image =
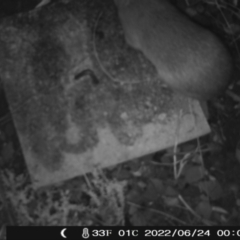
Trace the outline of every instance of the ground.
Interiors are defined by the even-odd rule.
[[[208,102],[208,111],[206,115],[212,130],[211,134],[157,153],[137,159],[106,169],[77,178],[61,184],[36,191],[32,188],[14,126],[2,87],[0,94],[0,171],[1,175],[0,190],[0,239],[5,225],[51,226],[56,225],[94,225],[167,226],[239,226],[240,222],[240,128],[240,96],[238,76],[239,69],[237,68],[228,89],[218,98]],[[193,1],[190,6],[183,4],[181,6],[183,10],[188,12],[191,16],[219,34],[229,47],[237,67],[239,61],[238,45],[239,25],[239,4],[237,0],[233,6],[223,1]]]

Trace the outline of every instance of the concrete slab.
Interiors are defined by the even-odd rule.
[[[169,89],[165,88],[151,63],[139,52],[131,48],[125,43],[115,6],[112,0],[85,0],[53,5],[28,14],[24,14],[2,21],[0,25],[0,76],[3,82],[28,169],[35,187],[39,187],[59,182],[92,171],[97,167],[102,168],[115,165],[122,162],[145,155],[200,136],[209,133],[210,129],[198,102],[172,93]]]

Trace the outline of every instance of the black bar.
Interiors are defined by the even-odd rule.
[[[240,227],[105,227],[66,227],[7,227],[7,240],[21,240],[53,240],[92,239],[140,239],[144,238],[148,239],[152,238],[156,239],[163,238],[188,238],[190,239],[194,237],[204,239],[209,239],[214,237],[218,237],[222,239],[230,238],[232,239],[236,238],[240,239]]]

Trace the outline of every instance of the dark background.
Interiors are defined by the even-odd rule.
[[[0,0],[0,18],[1,18],[12,15],[22,12],[26,12],[30,10],[35,8],[42,0]],[[51,2],[55,1],[56,0],[52,0]]]

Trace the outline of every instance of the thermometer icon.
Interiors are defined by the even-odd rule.
[[[88,228],[83,228],[83,230],[82,237],[86,239],[90,237],[89,236]]]

